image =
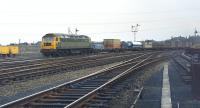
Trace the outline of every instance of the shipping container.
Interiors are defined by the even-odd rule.
[[[104,49],[104,47],[103,42],[92,42],[91,45],[92,43],[91,47],[94,49]]]
[[[103,41],[104,47],[106,49],[120,49],[121,47],[121,43],[120,39],[104,39],[104,43]]]

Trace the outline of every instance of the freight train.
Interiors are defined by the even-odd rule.
[[[134,44],[130,41],[124,42],[126,41],[122,41],[119,39],[104,39],[103,42],[92,42],[89,36],[83,35],[66,34],[58,33],[49,33],[42,37],[41,48],[41,53],[46,56],[59,56],[77,54],[85,54],[103,52],[119,52],[132,50],[153,50],[176,49],[176,48],[169,46],[171,45],[167,42],[160,42],[149,40],[142,42],[142,45],[137,44],[139,45]]]
[[[147,50],[152,50],[177,49],[172,47],[171,47],[169,43],[167,42],[160,42],[149,40],[142,42],[142,45],[136,45],[134,44],[130,41],[125,42],[125,41],[120,42],[122,41],[119,39],[104,39],[103,42],[92,42],[89,36],[83,35],[66,34],[58,33],[49,33],[42,37],[41,48],[41,53],[46,56],[61,56],[65,55],[84,54],[94,53],[103,52],[120,52],[124,51]]]
[[[121,48],[121,41],[118,39],[104,39],[104,42],[102,43],[97,43],[91,42],[91,40],[89,36],[81,35],[68,34],[56,33],[49,33],[42,37],[41,48],[40,52],[45,56],[59,56],[77,54],[85,54],[98,52],[107,51],[119,51]]]

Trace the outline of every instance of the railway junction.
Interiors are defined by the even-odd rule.
[[[2,0],[0,7],[0,35],[1,39],[0,44],[0,108],[200,108],[200,32],[199,30],[200,26],[198,17],[200,10],[199,6],[200,0],[160,0],[95,0],[28,0]]]
[[[87,55],[81,55],[61,57],[47,58],[43,59],[21,60],[6,61],[0,63],[0,107],[3,108],[198,108],[200,107],[198,82],[200,78],[198,78],[198,60],[192,55],[187,53],[183,50],[174,50],[156,51],[146,50],[144,51],[129,51],[121,52],[103,53]]]

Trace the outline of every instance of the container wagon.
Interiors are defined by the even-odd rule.
[[[97,49],[101,50],[105,48],[104,47],[103,42],[93,42],[92,41],[91,46],[93,49]]]
[[[104,51],[104,47],[103,42],[92,42],[91,44],[92,52],[95,53],[99,53]]]
[[[121,48],[124,49],[132,49],[133,47],[133,43],[130,41],[124,42],[126,41],[122,41],[121,44]]]
[[[103,43],[105,50],[112,51],[120,51],[121,49],[121,43],[120,39],[104,39]]]

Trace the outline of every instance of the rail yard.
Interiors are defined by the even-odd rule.
[[[1,46],[0,49],[1,58],[0,69],[0,107],[3,108],[82,108],[167,108],[189,108],[200,107],[200,89],[198,86],[198,82],[200,81],[199,66],[199,52],[200,52],[198,43],[189,43],[187,47],[181,37],[161,42],[149,40],[143,41],[141,45],[135,45],[130,41],[125,42],[118,39],[104,39],[103,42],[92,42],[89,36],[73,34],[53,33],[48,33],[42,37],[42,41],[37,45],[30,46],[28,45]],[[194,37],[197,39],[200,37]]]
[[[2,61],[0,64],[0,107],[5,108],[65,108],[140,108],[159,108],[163,105],[170,106],[174,108],[178,106],[182,108],[193,108],[194,104],[198,108],[199,104],[197,96],[193,95],[199,93],[193,91],[199,88],[195,86],[192,69],[193,62],[196,61],[191,53],[187,53],[187,49],[177,49],[153,50],[149,50],[131,51],[131,50],[116,52],[98,53],[68,56],[54,57],[38,59],[22,59]],[[169,79],[167,80],[169,85],[166,88],[163,82],[166,74],[163,72],[168,72]],[[164,94],[163,89],[165,88],[171,94]],[[170,102],[162,101],[166,99],[171,101]]]
[[[200,108],[200,38],[199,9],[200,0],[100,0],[1,0],[0,7],[0,108]]]

